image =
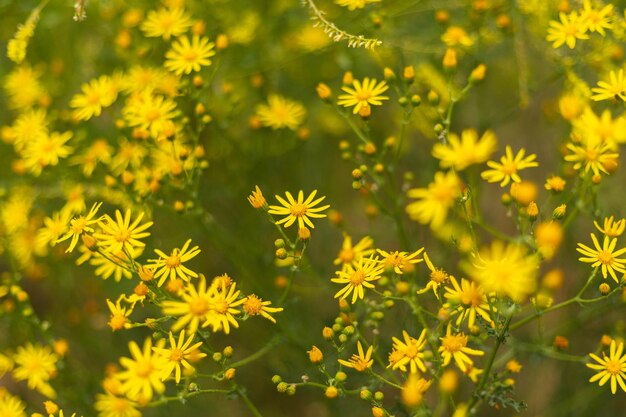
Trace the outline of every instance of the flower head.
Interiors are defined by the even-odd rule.
[[[482,249],[469,269],[473,278],[489,293],[494,292],[500,295],[505,295],[518,302],[522,301],[536,289],[536,278],[539,262],[536,256],[528,255],[523,247],[512,243],[507,245],[495,240],[490,247]]]
[[[426,329],[423,329],[418,339],[413,338],[405,331],[402,332],[403,340],[393,337],[393,350],[390,356],[390,363],[388,367],[392,367],[392,369],[400,369],[406,372],[406,366],[409,365],[411,373],[416,373],[418,369],[422,372],[426,372],[426,368],[423,361],[424,355],[423,349],[426,343]]]
[[[159,255],[159,259],[154,259],[148,260],[149,264],[146,266],[155,271],[154,278],[159,279],[157,286],[162,286],[166,279],[175,280],[177,277],[189,282],[191,278],[195,278],[199,275],[185,266],[184,263],[195,257],[200,251],[199,247],[195,246],[190,249],[191,239],[185,242],[182,248],[174,248],[169,256],[159,249],[154,250],[156,254]]]
[[[365,353],[360,342],[361,341],[357,341],[357,346],[358,354],[353,354],[349,361],[338,359],[339,363],[347,367],[355,369],[357,371],[362,372],[371,367],[373,363],[372,354],[373,350],[373,346],[369,346]]]
[[[209,291],[209,310],[205,321],[201,327],[206,327],[211,326],[212,332],[222,331],[226,334],[229,334],[231,325],[237,329],[239,325],[234,315],[239,315],[241,312],[238,307],[242,305],[246,300],[246,298],[239,298],[240,291],[236,289],[236,283],[227,286],[226,281],[222,280],[220,285],[212,285]]]
[[[414,269],[413,265],[422,261],[425,259],[417,257],[424,251],[423,247],[412,253],[401,251],[403,252],[397,251],[389,252],[379,249],[376,250],[383,258],[378,261],[380,263],[387,269],[393,269],[396,274],[401,275],[403,274],[405,270],[412,270]]]
[[[406,210],[410,218],[422,224],[430,224],[432,229],[437,229],[444,225],[449,210],[456,204],[457,200],[461,195],[461,182],[457,175],[452,171],[435,173],[434,181],[429,184],[427,188],[414,188],[407,191],[407,197],[418,199],[406,206]]]
[[[194,369],[187,360],[192,357],[199,359],[207,355],[196,351],[202,345],[202,341],[192,344],[195,334],[191,333],[187,339],[185,339],[185,331],[181,330],[177,342],[170,330],[169,337],[170,346],[167,348],[157,347],[153,347],[152,350],[163,357],[165,364],[162,369],[161,376],[161,380],[165,381],[174,371],[175,375],[175,380],[177,384],[181,381],[181,365],[188,370]]]
[[[462,372],[466,372],[469,367],[473,367],[473,360],[467,355],[480,356],[484,355],[484,352],[479,350],[473,349],[467,347],[468,337],[462,333],[454,334],[451,333],[451,327],[449,324],[447,330],[445,337],[440,338],[442,344],[439,348],[439,353],[441,354],[443,361],[442,366],[447,366],[453,358],[458,367]]]
[[[253,294],[248,296],[243,304],[243,308],[244,312],[250,316],[260,315],[270,321],[276,324],[276,320],[270,314],[283,311],[283,308],[279,307],[269,307],[273,303],[270,301],[265,301]]]
[[[111,105],[116,99],[119,91],[110,76],[100,76],[99,78],[91,80],[88,84],[83,84],[81,88],[82,92],[81,94],[74,95],[70,102],[70,106],[74,109],[73,116],[79,120],[88,120],[95,116],[100,116],[102,109]]]
[[[192,71],[197,72],[204,66],[208,66],[212,63],[209,58],[215,55],[214,46],[216,45],[212,42],[209,42],[208,38],[194,35],[191,40],[186,36],[182,36],[172,43],[171,49],[166,54],[165,68],[179,75],[183,74],[190,74]]]
[[[374,243],[372,238],[368,236],[363,237],[357,244],[353,245],[351,237],[345,233],[344,233],[342,246],[336,258],[333,262],[336,266],[341,264],[344,267],[358,261],[360,258],[368,256],[374,253],[373,243]]]
[[[84,233],[93,233],[94,231],[93,224],[97,223],[100,219],[95,217],[102,203],[94,203],[88,214],[85,216],[79,216],[74,218],[70,221],[69,228],[66,234],[59,238],[56,242],[59,243],[71,238],[70,245],[66,251],[66,253],[72,251],[76,245],[80,236]]]
[[[362,107],[370,107],[370,105],[382,105],[382,100],[388,100],[389,97],[381,95],[389,88],[384,80],[378,83],[376,79],[371,79],[367,77],[363,81],[355,80],[352,81],[352,87],[343,86],[342,89],[346,94],[340,95],[339,98],[338,105],[342,105],[345,107],[350,107],[354,106],[353,114],[358,114]]]
[[[487,166],[493,169],[483,171],[480,176],[490,183],[499,182],[501,187],[508,185],[511,180],[516,183],[522,182],[518,172],[524,169],[538,166],[538,162],[535,162],[536,154],[531,154],[525,157],[525,149],[522,148],[514,157],[511,147],[506,145],[505,155],[500,158],[500,163],[493,161],[488,161]]]
[[[613,216],[606,218],[605,216],[603,223],[603,228],[594,220],[594,226],[602,233],[606,236],[614,238],[621,236],[624,231],[626,227],[626,219],[623,218],[617,221],[616,222]]]
[[[605,100],[609,99],[614,100],[621,99],[622,101],[626,101],[626,77],[622,68],[616,73],[615,71],[611,70],[609,74],[609,82],[602,80],[598,82],[598,87],[592,88],[592,90],[595,94],[591,98],[596,101]]]
[[[615,272],[616,271],[626,275],[626,259],[618,257],[626,252],[626,247],[620,249],[616,251],[617,238],[611,238],[605,235],[603,240],[603,244],[601,245],[593,232],[590,235],[594,245],[594,249],[579,242],[576,250],[585,256],[579,258],[579,262],[590,263],[592,267],[601,267],[602,275],[606,279],[608,274],[619,284],[619,280]]]
[[[611,20],[614,4],[608,4],[601,9],[597,9],[593,7],[590,0],[584,0],[583,5],[583,10],[581,14],[581,18],[590,32],[598,32],[600,35],[605,36],[605,29],[612,29],[612,24]]]
[[[589,363],[585,365],[588,367],[599,372],[588,380],[592,383],[598,381],[601,387],[610,379],[611,391],[614,395],[617,390],[617,383],[623,391],[626,392],[626,385],[624,379],[626,379],[626,355],[622,355],[624,346],[622,342],[617,343],[613,339],[610,344],[609,357],[604,354],[602,358],[595,354],[590,352],[589,356],[598,363]]]
[[[558,22],[553,20],[549,22],[548,34],[546,38],[549,42],[553,42],[553,48],[557,48],[565,44],[572,50],[575,46],[578,39],[587,39],[590,37],[586,34],[588,26],[584,19],[581,18],[575,10],[568,15],[564,13],[559,14],[560,22]]]
[[[147,17],[141,26],[141,30],[149,37],[161,37],[165,40],[169,40],[173,36],[178,36],[184,33],[192,24],[191,20],[187,14],[181,8],[162,8],[150,11]]]
[[[456,134],[452,133],[448,136],[448,143],[438,143],[433,146],[432,155],[439,160],[441,168],[448,168],[452,167],[458,171],[464,170],[471,165],[478,164],[486,162],[496,149],[497,143],[496,137],[492,131],[488,130],[479,139],[478,134],[475,129],[467,129],[462,132],[460,139]]]
[[[364,8],[367,4],[380,2],[382,0],[335,0],[335,3],[340,6],[346,7],[351,11]]]
[[[60,358],[53,352],[49,346],[34,345],[29,343],[24,346],[18,347],[13,359],[15,363],[15,367],[13,371],[13,377],[18,381],[27,381],[27,384],[30,389],[35,389],[50,398],[54,398],[56,394],[52,387],[49,385],[48,381],[57,374],[57,370],[56,365]]]
[[[152,340],[147,337],[141,350],[135,341],[129,342],[129,348],[132,358],[124,357],[120,358],[120,363],[125,369],[116,374],[116,378],[122,382],[121,390],[129,399],[145,401],[146,402],[150,401],[155,393],[162,393],[166,388],[159,377],[165,364],[165,360],[161,356],[153,354],[152,349]]]
[[[614,144],[610,142],[600,143],[587,142],[581,145],[576,145],[572,143],[567,144],[567,148],[571,153],[564,157],[565,161],[572,162],[574,170],[579,170],[584,167],[583,173],[593,172],[593,175],[599,176],[601,172],[608,175],[609,173],[606,166],[617,160],[620,154],[613,151]]]
[[[451,276],[450,279],[451,287],[446,286],[444,296],[448,302],[443,306],[450,311],[450,315],[458,315],[455,325],[459,326],[466,320],[470,330],[474,328],[477,316],[481,317],[488,323],[493,323],[489,313],[492,311],[496,313],[497,309],[487,303],[487,299],[483,289],[475,283],[462,277],[460,284],[455,277]]]
[[[443,269],[436,268],[430,259],[426,252],[424,252],[423,258],[429,270],[430,270],[429,281],[426,286],[422,289],[417,291],[417,294],[421,294],[426,292],[431,289],[438,300],[439,300],[439,287],[444,284],[448,280],[449,276]]]
[[[302,123],[306,115],[306,111],[304,107],[301,103],[291,100],[279,95],[271,94],[268,98],[268,103],[264,104],[258,105],[256,109],[256,114],[261,124],[274,130],[285,128],[296,130]]]
[[[276,222],[277,225],[284,224],[285,228],[289,227],[297,221],[299,229],[304,227],[305,225],[311,228],[315,227],[309,218],[322,218],[327,216],[319,212],[329,209],[330,205],[315,207],[326,198],[325,196],[315,199],[318,190],[314,190],[305,200],[303,191],[299,191],[297,200],[293,198],[290,192],[286,192],[286,200],[277,195],[275,196],[281,205],[270,205],[268,213],[284,216],[284,218]]]
[[[145,244],[139,240],[151,235],[146,231],[154,222],[147,222],[140,225],[141,220],[143,219],[144,213],[140,213],[135,220],[131,223],[131,211],[129,208],[123,217],[118,209],[115,213],[115,220],[108,215],[106,215],[100,220],[99,225],[102,231],[93,235],[98,239],[98,243],[106,248],[107,252],[117,253],[123,251],[132,254],[136,249],[145,247]]]
[[[380,279],[385,267],[379,263],[377,259],[373,259],[373,255],[367,258],[363,257],[354,263],[346,266],[340,271],[336,271],[337,277],[331,279],[332,282],[346,285],[334,295],[334,298],[346,299],[352,293],[352,298],[351,302],[354,304],[356,300],[364,298],[364,288],[374,288],[375,286],[370,282]]]
[[[256,209],[262,209],[260,208],[266,209],[267,207],[267,203],[260,189],[257,184],[257,186],[255,186],[255,191],[252,191],[251,195],[247,197],[248,200],[252,207]]]

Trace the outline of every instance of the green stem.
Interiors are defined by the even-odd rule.
[[[468,414],[471,416],[475,414],[480,403],[479,400],[482,401],[481,394],[489,378],[494,362],[495,358],[500,347],[506,339],[506,334],[509,330],[509,326],[513,316],[512,312],[507,318],[497,337],[496,342],[492,349],[489,357],[482,377],[476,389],[472,400],[468,406]]]
[[[236,390],[239,395],[251,413],[256,417],[263,417],[261,413],[256,406],[255,406],[247,395],[244,389],[240,386],[235,383],[232,383],[233,389]]]
[[[230,364],[230,367],[237,368],[248,364],[260,358],[271,351],[272,349],[280,343],[280,336],[276,336],[270,340],[267,344],[256,352],[245,358],[236,362]]]

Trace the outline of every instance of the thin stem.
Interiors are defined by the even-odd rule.
[[[506,320],[496,339],[496,342],[492,349],[489,357],[482,377],[475,391],[475,393],[470,403],[467,408],[470,416],[476,413],[477,409],[475,409],[479,404],[479,400],[481,400],[481,394],[486,384],[491,372],[495,358],[500,347],[506,338],[506,334],[509,330],[509,326],[514,313],[510,313]]]
[[[256,417],[263,417],[261,413],[256,406],[255,406],[247,395],[244,389],[240,386],[234,383],[232,383],[233,389],[236,390],[239,395],[251,413]]]

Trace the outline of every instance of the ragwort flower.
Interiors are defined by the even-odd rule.
[[[215,45],[213,42],[209,42],[208,38],[195,35],[190,42],[189,38],[185,36],[180,37],[173,43],[171,48],[166,54],[165,68],[179,75],[183,74],[189,74],[193,71],[195,72],[200,71],[203,66],[208,66],[212,63],[209,58],[215,55],[215,51],[213,49]]]
[[[300,103],[272,93],[268,98],[268,104],[261,104],[256,107],[256,114],[260,122],[263,126],[272,128],[274,130],[285,128],[296,130],[302,123],[306,115],[306,111],[303,105]]]
[[[599,372],[589,379],[591,383],[599,381],[599,386],[603,386],[606,382],[610,380],[612,394],[616,393],[618,384],[623,391],[626,392],[626,385],[624,381],[626,378],[626,355],[622,355],[624,346],[620,341],[618,345],[615,340],[612,340],[610,345],[609,356],[603,355],[603,359],[593,353],[589,354],[592,359],[598,363],[587,363],[586,366]]]
[[[289,227],[297,221],[299,230],[306,225],[311,228],[315,227],[309,218],[322,218],[327,216],[319,212],[329,209],[330,205],[315,207],[317,205],[327,197],[324,196],[314,200],[318,190],[314,190],[305,201],[303,191],[299,191],[297,200],[294,199],[290,192],[286,192],[287,201],[278,195],[275,196],[282,206],[272,205],[269,206],[269,213],[287,217],[285,217],[275,223],[278,225],[284,224],[285,228]]]
[[[382,105],[382,100],[389,100],[389,97],[381,95],[389,88],[385,81],[377,82],[377,80],[366,77],[362,82],[358,80],[353,80],[352,84],[353,88],[347,86],[343,86],[342,89],[346,94],[341,95],[337,98],[339,99],[338,104],[346,107],[350,107],[354,106],[353,114],[358,114],[362,107],[368,107],[371,105]]]
[[[590,234],[594,245],[594,249],[579,242],[576,250],[585,256],[579,258],[580,262],[591,263],[593,268],[600,266],[602,272],[603,278],[607,278],[608,273],[617,284],[620,281],[615,272],[616,271],[626,275],[626,259],[618,257],[626,252],[626,247],[615,251],[617,243],[617,238],[611,238],[605,235],[601,246],[598,240],[594,233]]]
[[[377,259],[373,259],[373,255],[367,258],[363,257],[357,261],[344,267],[341,271],[336,271],[337,277],[331,279],[332,283],[347,284],[333,296],[336,298],[346,299],[352,293],[352,298],[351,302],[354,304],[356,300],[364,298],[364,288],[376,288],[371,282],[380,279],[385,267],[379,263]]]
[[[511,181],[517,183],[522,182],[518,172],[524,169],[538,166],[537,161],[535,163],[536,155],[532,154],[525,156],[525,149],[523,148],[514,156],[511,147],[507,145],[505,151],[505,155],[500,158],[500,163],[493,161],[488,161],[487,166],[493,169],[483,171],[480,176],[490,183],[499,182],[501,187],[505,187]]]
[[[371,344],[365,353],[360,341],[357,341],[357,346],[358,354],[353,354],[349,361],[338,359],[339,363],[347,367],[352,368],[360,372],[362,372],[371,367],[373,363],[372,354],[373,350],[373,346]]]
[[[188,261],[196,256],[200,251],[199,247],[195,246],[190,249],[191,239],[188,239],[181,249],[175,248],[169,256],[159,249],[154,250],[156,254],[159,255],[159,259],[152,259],[147,261],[150,263],[147,267],[155,271],[154,279],[159,279],[157,286],[162,286],[166,279],[174,280],[178,277],[187,282],[192,278],[197,278],[198,274],[186,267],[183,263]]]

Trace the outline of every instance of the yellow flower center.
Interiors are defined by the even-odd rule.
[[[209,306],[207,300],[203,298],[195,298],[189,302],[189,310],[192,315],[198,316],[202,316],[206,314],[209,310]]]
[[[358,286],[362,284],[365,280],[366,276],[365,272],[361,269],[359,269],[352,273],[349,279],[351,284],[354,286]]]
[[[78,217],[78,218],[73,220],[70,229],[74,234],[78,234],[82,232],[87,225],[87,220],[82,216]]]
[[[356,357],[358,358],[353,359],[352,364],[353,362],[353,366],[356,371],[362,372],[368,368],[368,363],[361,358],[360,357]]]
[[[136,375],[141,378],[147,378],[152,373],[153,369],[152,365],[150,361],[145,359],[143,360],[137,361],[136,365],[135,370]]]
[[[358,101],[368,101],[372,96],[371,91],[367,90],[361,90],[356,93],[356,97]]]
[[[109,325],[112,329],[113,330],[119,330],[123,328],[127,320],[125,316],[122,314],[117,314],[113,316],[112,316],[110,320]]]
[[[296,217],[301,217],[305,214],[307,210],[307,206],[303,204],[299,203],[297,203],[292,205],[290,210],[291,214],[292,215]]]
[[[617,375],[621,374],[622,370],[622,366],[620,362],[617,360],[611,359],[606,361],[606,371],[613,375]]]
[[[447,335],[442,338],[442,347],[447,351],[451,353],[457,352],[466,346],[467,342],[467,337],[461,334],[457,335]]]
[[[213,305],[213,309],[219,314],[223,314],[227,313],[229,306],[229,304],[224,300],[222,300],[217,302]]]
[[[131,234],[129,230],[121,230],[115,235],[115,239],[119,242],[125,242],[129,240],[131,236]]]
[[[169,356],[170,361],[175,362],[179,362],[183,359],[184,355],[183,351],[181,349],[177,348],[173,348],[170,352],[170,358]]]
[[[250,316],[257,315],[261,312],[263,306],[262,304],[262,300],[258,297],[254,295],[250,295],[247,299],[243,306],[245,312]]]
[[[167,267],[171,269],[179,267],[181,264],[181,259],[179,255],[175,252],[172,255],[165,259],[165,264]]]
[[[469,288],[463,291],[460,295],[460,300],[462,304],[466,306],[470,306],[470,305],[474,307],[478,306],[483,302],[483,298],[478,289],[474,287],[475,288]]]
[[[353,250],[348,248],[344,248],[342,249],[341,249],[339,254],[339,258],[343,263],[347,264],[351,262],[354,258],[355,254]]]
[[[444,282],[447,276],[445,272],[441,270],[437,269],[435,269],[435,270],[431,272],[430,277],[431,280],[437,283],[441,283]]]
[[[160,113],[159,109],[153,108],[151,109],[149,109],[145,114],[146,121],[153,122],[159,118],[160,117]]]
[[[407,346],[407,347],[403,352],[405,356],[410,358],[412,359],[416,357],[418,355],[419,351],[419,347],[416,343],[412,343]]]
[[[594,149],[588,149],[586,152],[586,159],[589,161],[596,161],[598,158],[598,152]]]
[[[506,175],[511,175],[516,173],[517,171],[517,164],[513,161],[506,161],[502,166],[502,172]]]
[[[196,51],[194,50],[187,50],[182,56],[184,60],[190,63],[191,63],[195,62],[198,58],[198,55]]]
[[[612,253],[607,251],[601,250],[598,253],[598,259],[601,263],[605,265],[609,265],[612,263],[613,259]]]

